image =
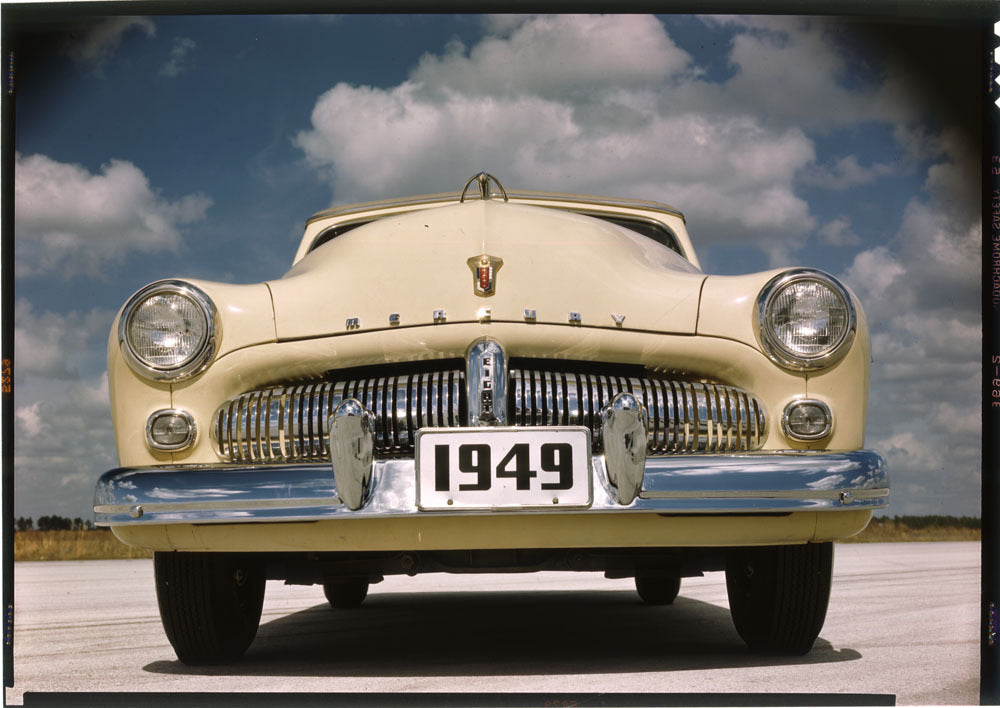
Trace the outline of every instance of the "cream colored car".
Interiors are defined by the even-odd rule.
[[[737,276],[708,276],[701,271],[680,212],[657,203],[541,193],[508,194],[494,177],[481,172],[459,193],[330,209],[310,218],[290,272],[276,280],[244,286],[184,279],[154,282],[127,300],[109,340],[108,368],[120,466],[102,476],[95,491],[95,518],[125,542],[154,550],[158,598],[165,631],[182,662],[201,663],[235,659],[249,647],[258,627],[266,578],[323,586],[330,604],[345,611],[362,603],[370,585],[390,574],[532,570],[600,571],[613,578],[634,577],[640,599],[653,605],[673,602],[683,577],[725,570],[735,627],[753,651],[808,652],[824,622],[832,569],[832,541],[857,534],[889,497],[883,458],[863,448],[870,356],[868,329],[859,302],[839,281],[815,269],[792,268]]]

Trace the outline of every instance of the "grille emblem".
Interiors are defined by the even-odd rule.
[[[507,424],[507,390],[506,386],[507,374],[506,357],[502,346],[493,339],[484,338],[476,341],[469,347],[466,356],[466,376],[468,411],[467,425],[478,426],[503,425]]]
[[[495,293],[497,273],[503,264],[503,260],[497,257],[484,254],[468,258],[467,263],[473,273],[475,295],[482,297],[490,296]]]

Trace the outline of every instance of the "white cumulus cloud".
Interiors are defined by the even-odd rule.
[[[833,190],[842,190],[870,183],[879,178],[894,173],[894,168],[890,165],[879,163],[866,166],[861,165],[857,155],[848,155],[838,159],[832,166],[822,166],[805,174],[802,179],[805,183]]]
[[[872,329],[873,364],[869,413],[869,445],[885,453],[895,481],[905,493],[906,513],[979,513],[978,503],[981,484],[981,384],[980,257],[981,231],[977,204],[965,195],[979,193],[978,160],[944,133],[932,137],[939,160],[928,168],[923,194],[913,197],[904,210],[899,231],[887,243],[861,251],[842,276],[863,301]],[[920,495],[907,492],[917,481],[923,490]]]
[[[484,167],[500,177],[508,187],[553,189],[646,198],[678,204],[697,227],[701,242],[756,236],[765,249],[781,250],[776,242],[797,240],[817,226],[806,202],[795,193],[795,174],[815,160],[813,143],[799,128],[789,125],[772,126],[754,107],[704,113],[672,99],[695,76],[689,55],[679,49],[656,18],[629,15],[534,17],[491,21],[495,32],[470,49],[454,43],[440,55],[425,55],[406,81],[390,89],[338,84],[318,98],[311,117],[312,127],[296,137],[310,164],[329,180],[336,202],[349,202],[391,195],[456,190],[464,178]]]
[[[160,68],[160,75],[172,78],[177,76],[193,67],[193,61],[191,54],[197,46],[195,40],[185,37],[177,37],[174,41],[168,61]]]
[[[80,165],[62,163],[40,154],[27,156],[17,155],[15,166],[15,275],[20,277],[56,273],[65,277],[79,276],[103,277],[106,265],[121,263],[130,252],[150,253],[177,250],[182,242],[180,226],[202,219],[212,200],[201,194],[191,194],[172,201],[157,194],[140,168],[128,161],[111,160],[96,175]]]
[[[29,301],[23,298],[16,301],[14,312],[15,358],[16,370],[19,376],[30,376],[34,375],[57,379],[77,379],[80,375],[78,364],[81,353],[93,344],[102,349],[115,315],[114,311],[95,308],[88,312],[72,311],[60,313],[48,311],[39,314]]]
[[[820,236],[828,243],[832,245],[843,246],[852,246],[859,245],[862,241],[859,235],[853,231],[851,219],[847,217],[838,217],[824,225],[819,231]]]
[[[706,16],[702,19],[709,25],[726,25],[737,28],[728,60],[737,71],[723,84],[695,83],[686,88],[685,98],[700,106],[702,110],[729,111],[735,106],[754,106],[774,124],[798,126],[808,130],[858,124],[859,121],[885,119],[888,113],[877,100],[885,88],[882,84],[848,85],[845,81],[854,53],[845,46],[851,31],[841,23],[824,18],[767,16],[718,17]]]
[[[14,465],[16,480],[14,495],[15,516],[36,516],[50,514],[87,517],[95,481],[104,472],[117,466],[108,392],[107,374],[102,374],[92,378],[33,387],[36,399],[16,404]]]
[[[410,78],[429,92],[455,92],[467,95],[535,95],[549,98],[579,94],[584,98],[609,89],[641,88],[665,81],[685,70],[691,61],[689,55],[674,44],[655,17],[636,15],[558,15],[539,17],[513,17],[504,22],[494,19],[489,26],[495,32],[470,49],[458,42],[450,44],[443,55],[425,54]]]

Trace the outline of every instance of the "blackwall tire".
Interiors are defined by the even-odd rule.
[[[351,609],[359,607],[367,596],[370,583],[363,581],[349,581],[347,582],[330,582],[323,585],[325,595],[331,607],[338,609]]]
[[[672,604],[678,595],[681,583],[680,577],[672,576],[635,576],[635,582],[636,590],[644,603],[651,605],[667,605]]]
[[[180,662],[191,665],[209,664],[231,661],[242,656],[253,640],[259,626],[266,581],[265,569],[262,562],[250,555],[238,554],[183,552],[155,552],[154,566],[157,597],[164,630]]]
[[[726,571],[727,589],[731,613],[736,629],[752,652],[771,654],[802,655],[809,652],[824,623],[829,599],[833,562],[833,548],[831,543],[789,546],[734,549],[727,556]]]

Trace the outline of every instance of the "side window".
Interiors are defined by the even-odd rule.
[[[618,216],[597,214],[587,214],[628,229],[643,235],[669,248],[680,255],[684,255],[673,232],[666,227],[660,224]]]
[[[333,239],[350,231],[360,226],[370,223],[370,221],[360,221],[358,222],[348,223],[334,226],[323,231],[315,238],[309,248],[309,252],[314,250]]]
[[[585,214],[631,230],[649,238],[667,247],[683,257],[684,255],[673,232],[664,225],[648,221],[618,216],[595,213],[587,213]],[[358,227],[370,223],[374,220],[364,220],[362,221],[345,223],[331,227],[321,232],[315,239],[309,249],[309,253],[326,243]]]

